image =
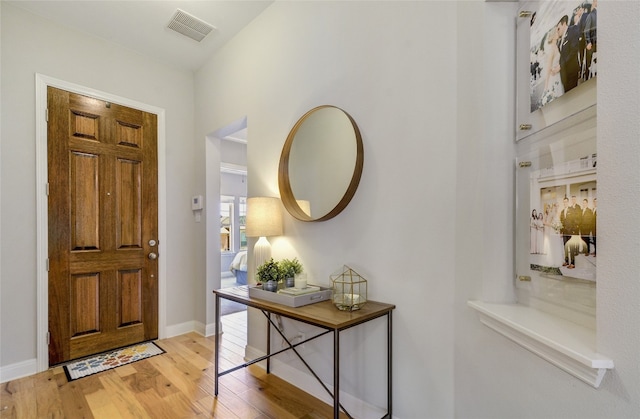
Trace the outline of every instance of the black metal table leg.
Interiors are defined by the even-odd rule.
[[[334,418],[339,419],[340,413],[339,391],[340,373],[340,360],[339,356],[340,352],[339,339],[339,331],[334,329],[334,390],[333,388],[334,396]]]
[[[387,376],[388,380],[387,387],[388,409],[388,417],[392,419],[392,313],[390,310],[387,315],[387,326],[388,330],[387,341],[388,350],[387,369]]]
[[[215,384],[214,395],[217,396],[219,388],[219,363],[220,341],[220,330],[219,326],[220,322],[220,296],[216,294],[215,299],[215,328],[214,326],[215,334],[215,347],[215,367]]]
[[[271,350],[271,313],[269,312],[267,318],[268,316],[267,331],[267,356],[268,356],[266,360],[267,364],[266,370],[267,374],[270,374],[270,362],[271,356],[270,358]]]

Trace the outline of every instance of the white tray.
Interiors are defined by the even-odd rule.
[[[256,286],[249,286],[249,296],[253,298],[257,298],[284,305],[291,307],[298,307],[331,299],[331,288],[319,287],[320,291],[296,296],[267,291],[263,290],[261,285]]]

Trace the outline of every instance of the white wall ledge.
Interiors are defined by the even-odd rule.
[[[487,303],[479,301],[468,301],[468,305],[478,312],[479,318],[482,323],[556,366],[592,386],[598,388],[607,370],[614,368],[613,360],[596,352],[596,331],[521,304],[507,304]]]

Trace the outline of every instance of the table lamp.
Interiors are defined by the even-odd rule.
[[[282,206],[279,198],[271,197],[252,197],[247,199],[246,228],[246,237],[259,237],[254,247],[253,256],[256,273],[258,267],[271,258],[271,246],[267,239],[270,236],[283,235]]]

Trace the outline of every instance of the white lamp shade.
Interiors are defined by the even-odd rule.
[[[271,197],[253,197],[247,199],[246,230],[247,237],[261,237],[278,236],[283,234],[282,205],[279,198]]]

